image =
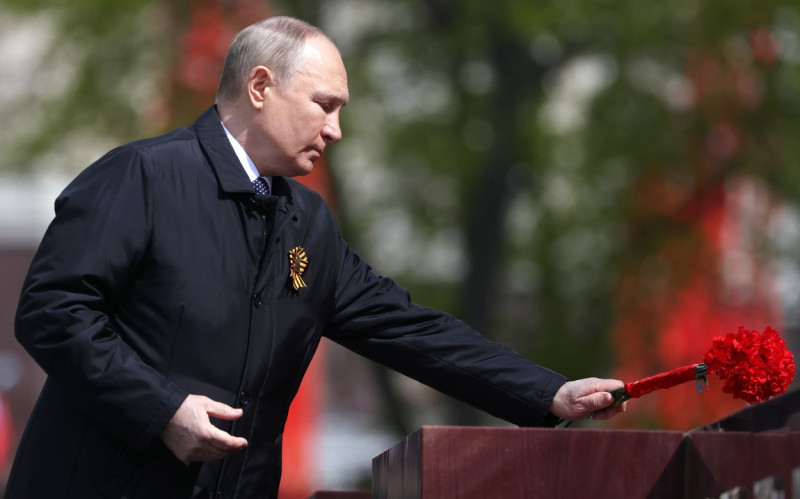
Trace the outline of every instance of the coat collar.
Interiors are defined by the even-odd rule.
[[[206,153],[212,168],[217,178],[222,191],[231,194],[254,194],[251,182],[241,166],[240,162],[229,142],[221,123],[216,106],[212,106],[199,117],[193,125],[202,148]],[[283,177],[273,177],[272,191],[274,195],[286,199],[287,203],[292,203],[294,186]]]

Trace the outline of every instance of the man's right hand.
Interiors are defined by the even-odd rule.
[[[242,416],[242,409],[237,409],[204,396],[196,395],[189,395],[162,430],[160,437],[177,458],[184,462],[201,461],[212,461],[221,459],[243,449],[247,446],[247,440],[240,437],[235,437],[215,427],[210,421],[210,416],[226,420],[236,420]]]

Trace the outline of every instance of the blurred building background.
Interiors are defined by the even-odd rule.
[[[662,5],[628,2],[432,0],[141,0],[103,1],[0,0],[0,278],[0,469],[7,474],[11,456],[44,377],[13,339],[13,313],[27,266],[51,216],[53,199],[73,176],[112,146],[190,123],[212,102],[223,57],[235,32],[254,21],[272,14],[297,15],[323,28],[339,44],[349,72],[351,99],[343,114],[344,139],[305,181],[324,195],[335,210],[346,238],[379,272],[395,276],[417,302],[454,313],[487,335],[570,377],[613,376],[628,381],[700,360],[712,338],[743,326],[761,331],[768,325],[780,331],[794,352],[800,352],[800,61],[800,9],[794,0],[708,2],[679,0]],[[284,497],[306,497],[312,489],[369,487],[370,459],[421,424],[503,424],[325,342],[317,356],[287,428]],[[582,422],[576,426],[689,429],[720,418],[743,406],[723,393],[712,376],[710,391],[700,394],[689,384],[634,401],[628,413],[610,423]]]

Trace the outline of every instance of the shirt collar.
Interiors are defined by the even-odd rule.
[[[223,124],[222,125],[224,130],[229,141],[245,172],[248,176],[251,182],[260,176],[258,170],[249,156],[241,145]],[[262,176],[267,182],[270,188],[272,188],[272,178],[267,176]]]

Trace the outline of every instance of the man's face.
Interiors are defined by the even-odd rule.
[[[338,142],[341,138],[339,112],[349,99],[346,70],[337,49],[326,39],[319,37],[307,39],[302,61],[297,71],[289,80],[271,87],[265,93],[264,103],[256,119],[258,139],[255,145],[257,153],[250,155],[262,175],[274,175],[291,177],[310,173],[314,163],[322,154],[328,144]]]

